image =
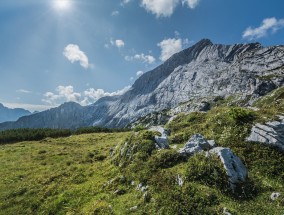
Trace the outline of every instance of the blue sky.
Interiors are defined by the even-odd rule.
[[[10,107],[22,107],[32,110],[41,110],[58,105],[66,101],[75,101],[83,105],[92,103],[102,96],[120,94],[129,88],[140,75],[156,67],[174,53],[188,47],[203,38],[210,38],[214,43],[231,44],[237,43],[260,42],[265,46],[284,44],[284,0],[240,0],[236,1],[226,0],[82,0],[2,0],[0,6],[0,81],[0,102]]]

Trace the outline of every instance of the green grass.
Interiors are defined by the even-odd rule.
[[[31,141],[0,145],[0,214],[6,215],[23,214],[77,214],[201,214],[222,214],[225,206],[232,214],[251,215],[255,214],[282,215],[284,211],[284,154],[276,149],[259,144],[244,141],[254,123],[271,119],[282,112],[282,95],[284,90],[280,88],[254,104],[260,109],[256,111],[247,108],[233,107],[221,103],[206,113],[199,113],[181,114],[166,126],[171,130],[170,143],[176,144],[179,149],[193,134],[200,133],[208,139],[214,139],[219,146],[228,147],[245,163],[249,172],[249,180],[245,183],[239,185],[237,191],[233,193],[229,188],[226,175],[219,159],[213,156],[209,157],[200,154],[187,158],[177,153],[177,149],[156,150],[154,136],[159,133],[138,129],[128,132],[99,133],[76,135],[54,139],[49,137],[38,141]],[[270,200],[271,192],[280,192],[281,196],[275,201]],[[140,182],[149,188],[144,192],[135,189]],[[184,183],[182,187],[178,185],[177,180],[178,175],[183,179]],[[137,206],[137,210],[129,211],[133,206]]]
[[[90,134],[74,136],[66,138],[52,139],[51,138],[38,142],[23,142],[10,145],[0,145],[0,160],[1,164],[0,173],[1,177],[0,186],[0,214],[86,214],[91,214],[105,203],[110,206],[117,199],[112,194],[115,188],[108,190],[103,190],[103,184],[120,174],[118,168],[110,164],[109,155],[109,149],[114,147],[124,141],[124,140],[130,133],[102,133],[100,134]]]

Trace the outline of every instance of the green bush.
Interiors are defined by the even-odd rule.
[[[150,166],[154,169],[160,169],[172,167],[179,163],[184,162],[188,159],[183,155],[175,151],[171,150],[163,150],[151,157],[149,161],[150,162]]]
[[[176,175],[166,170],[164,170],[152,176],[151,181],[149,181],[150,185],[153,189],[156,195],[154,195],[155,201],[155,208],[157,214],[177,214],[181,215],[190,214],[194,215],[203,214],[213,215],[218,213],[216,212],[219,201],[216,193],[209,189],[205,188],[201,189],[194,183],[185,182],[182,187],[177,185],[176,179]]]
[[[234,107],[230,109],[228,115],[229,113],[230,118],[234,120],[237,124],[242,124],[252,122],[254,120],[255,116],[254,112],[250,110],[244,108],[238,107]]]
[[[187,180],[192,181],[194,181],[203,184],[207,186],[213,186],[222,189],[223,191],[227,191],[229,189],[228,178],[224,169],[223,165],[219,159],[215,156],[209,156],[207,157],[203,154],[196,154],[190,158],[187,164],[186,175]]]

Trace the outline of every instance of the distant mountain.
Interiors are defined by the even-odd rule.
[[[265,95],[274,89],[284,85],[284,46],[280,46],[263,47],[258,43],[229,45],[213,44],[209,39],[204,39],[190,47],[176,54],[155,69],[144,74],[133,84],[132,88],[120,96],[100,98],[95,104],[87,107],[83,107],[77,104],[65,104],[59,107],[33,115],[20,118],[16,123],[0,124],[0,129],[31,127],[70,128],[93,125],[111,127],[124,127],[142,117],[144,117],[151,113],[166,110],[174,110],[175,114],[181,111],[189,111],[196,110],[197,103],[205,102],[209,102],[219,97],[225,98],[232,97],[245,101],[246,106],[250,104],[258,98]],[[179,108],[183,103],[187,103],[186,108]]]
[[[53,129],[62,128],[69,128],[74,129],[80,127],[85,126],[90,124],[92,115],[89,114],[88,107],[84,107],[74,102],[67,102],[56,108],[54,108],[41,112],[33,114],[29,116],[24,116],[20,118],[17,122],[7,122],[0,124],[0,130],[4,127],[5,129],[22,128],[55,128]]]
[[[23,109],[19,108],[11,109],[7,107],[0,103],[0,122],[13,121],[15,121],[19,119],[20,117],[30,115],[31,113],[30,111]]]

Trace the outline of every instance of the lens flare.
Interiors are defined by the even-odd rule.
[[[71,6],[71,1],[69,0],[55,0],[54,3],[54,7],[58,10],[66,10],[70,8]]]

